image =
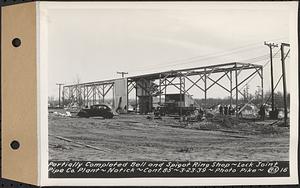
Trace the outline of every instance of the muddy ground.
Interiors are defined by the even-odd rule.
[[[266,161],[281,160],[288,160],[289,144],[289,128],[280,126],[280,123],[274,123],[274,120],[260,121],[238,121],[233,118],[227,118],[217,117],[213,119],[200,122],[187,123],[185,122],[181,123],[172,117],[163,117],[162,120],[150,119],[145,115],[129,114],[125,114],[117,116],[112,119],[64,117],[50,113],[49,116],[49,160],[89,160],[93,161],[114,160],[134,160],[147,161],[152,160],[159,161],[163,160],[186,161],[196,161],[235,160],[262,160]]]

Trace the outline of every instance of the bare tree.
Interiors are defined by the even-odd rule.
[[[78,85],[81,83],[81,79],[79,75],[80,74],[76,74],[75,78],[73,82],[73,83],[77,85],[76,93],[77,92],[78,92],[76,96],[78,97],[75,98],[75,96],[71,96],[75,99],[75,103],[77,103],[78,106],[82,106],[84,103],[84,102],[82,98],[81,88],[79,87],[82,87]]]

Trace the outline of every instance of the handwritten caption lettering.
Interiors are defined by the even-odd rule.
[[[229,162],[224,161],[206,162],[171,162],[167,161],[157,162],[152,162],[118,161],[114,162],[108,161],[104,162],[86,161],[50,161],[48,166],[49,178],[81,178],[79,177],[87,178],[116,177],[174,177],[229,177],[256,177],[273,176],[274,177],[289,176],[289,169],[288,162],[283,162],[271,161],[273,162],[255,161]]]

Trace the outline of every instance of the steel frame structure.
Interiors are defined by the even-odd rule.
[[[258,73],[261,79],[261,100],[263,104],[263,66],[254,64],[248,64],[236,62],[231,63],[216,65],[186,69],[177,70],[158,73],[138,76],[134,77],[130,77],[128,83],[131,83],[133,85],[129,91],[130,93],[133,89],[134,86],[137,90],[137,85],[138,81],[143,80],[159,80],[158,89],[160,103],[162,95],[166,95],[166,90],[168,86],[173,86],[178,89],[180,94],[189,94],[188,91],[195,87],[204,93],[205,108],[207,105],[207,93],[214,85],[218,85],[221,88],[228,92],[230,96],[230,105],[234,104],[233,103],[233,94],[235,91],[235,105],[238,106],[239,95],[244,95],[238,88],[244,83]],[[248,70],[251,69],[255,71],[242,80],[239,80],[239,76],[243,70]],[[219,82],[226,77],[229,79],[230,83],[229,87],[223,86]],[[219,78],[215,79],[211,78],[211,75],[216,73],[223,73]],[[192,76],[198,76],[198,79],[195,81],[190,78]],[[186,82],[190,82],[192,84],[187,89],[186,87]],[[147,91],[153,90],[153,88],[143,88]],[[204,82],[204,87],[200,86],[199,82]],[[208,81],[212,82],[209,86]],[[177,80],[177,82],[174,81]]]
[[[67,103],[70,105],[76,104],[80,106],[85,106],[97,104],[102,103],[104,103],[105,97],[108,93],[108,92],[112,90],[113,92],[114,81],[112,80],[108,80],[106,81],[90,82],[71,85],[67,85],[63,87],[62,96],[62,98],[63,104]]]
[[[261,100],[263,104],[263,66],[254,64],[236,62],[223,64],[215,65],[185,69],[175,70],[151,74],[139,75],[140,76],[127,77],[127,97],[135,88],[135,96],[136,104],[138,104],[138,100],[137,91],[138,87],[146,92],[149,97],[155,96],[159,97],[159,102],[162,103],[162,96],[167,94],[167,88],[171,86],[175,87],[179,92],[180,94],[189,94],[189,91],[193,88],[199,89],[199,91],[204,93],[204,99],[205,103],[204,107],[207,107],[207,92],[215,85],[227,91],[230,97],[230,105],[234,104],[238,106],[239,95],[244,95],[238,88],[245,82],[258,74],[261,80]],[[114,86],[114,80],[110,80],[106,81],[101,81],[70,85],[63,86],[63,101],[68,100],[72,103],[82,100],[84,105],[99,103],[104,101],[106,95]],[[246,70],[254,70],[247,77],[240,80],[240,76],[241,72]],[[151,84],[148,88],[138,84],[142,81],[153,82],[158,81],[158,84]],[[229,86],[225,86],[219,83],[222,79],[226,78],[229,80]],[[222,73],[222,75],[216,79],[212,78],[212,75],[217,73]],[[199,86],[201,82],[204,83],[204,87]],[[192,76],[198,78],[195,80],[191,79]],[[188,81],[191,85],[186,88]],[[234,98],[233,98],[235,94],[235,102],[233,102]],[[180,101],[182,101],[182,95],[180,95],[181,97]]]

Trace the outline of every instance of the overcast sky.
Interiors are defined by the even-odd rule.
[[[184,68],[195,67],[239,61],[260,57],[269,53],[268,47],[264,45],[264,41],[279,42],[289,42],[290,14],[287,6],[269,3],[251,4],[226,4],[222,6],[214,4],[196,3],[186,4],[174,3],[89,3],[44,3],[47,10],[46,16],[48,31],[48,95],[57,97],[58,89],[55,83],[62,83],[69,84],[74,83],[77,77],[83,82],[117,78],[116,71],[124,71],[129,72],[129,76]],[[275,79],[279,79],[281,68],[279,52],[274,60]],[[269,64],[264,70],[265,82],[265,89],[269,90],[270,80]],[[265,57],[256,59],[261,61],[254,60],[248,62],[264,65],[269,58]],[[216,86],[216,92],[211,92],[210,97],[221,97]],[[253,91],[259,83],[258,79],[254,79],[252,86]],[[275,54],[280,48],[274,48]]]

